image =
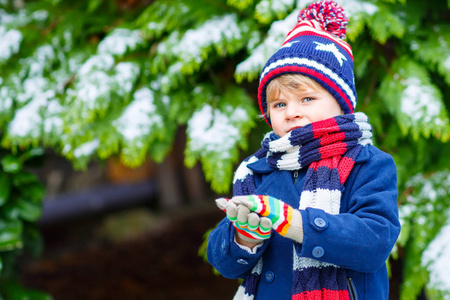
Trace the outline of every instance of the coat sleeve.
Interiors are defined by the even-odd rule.
[[[246,278],[258,261],[267,246],[268,242],[266,241],[262,246],[258,248],[256,253],[252,254],[241,248],[234,242],[235,229],[231,222],[225,217],[209,235],[207,250],[207,258],[210,264],[219,271],[220,274],[227,278],[235,279],[238,278]]]
[[[257,263],[267,247],[270,241],[266,240],[262,246],[258,248],[254,255],[239,247],[234,240],[235,233],[235,229],[231,222],[225,217],[211,233],[208,238],[207,253],[207,258],[210,264],[219,271],[219,273],[225,277],[234,279],[239,278],[246,278],[253,268]],[[233,191],[234,195],[240,195],[248,193],[248,189],[254,185],[253,178],[248,175],[252,172],[246,168],[247,164],[257,160],[256,156],[251,156],[242,162],[237,170],[234,178]],[[252,182],[248,182],[251,178]]]
[[[348,211],[335,215],[327,214],[323,210],[310,208],[301,211],[303,220],[304,238],[302,246],[296,246],[297,255],[316,259],[360,272],[374,272],[384,265],[398,237],[400,230],[400,224],[398,218],[397,198],[398,194],[395,162],[390,155],[376,149],[371,157],[350,175],[348,182],[353,183],[343,195],[343,200],[341,206],[347,203]]]

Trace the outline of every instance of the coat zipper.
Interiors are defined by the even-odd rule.
[[[296,185],[298,177],[298,170],[295,170],[293,175],[294,179],[294,185]]]
[[[350,300],[358,300],[357,294],[356,291],[355,286],[354,286],[352,278],[347,278],[348,285],[349,297]]]

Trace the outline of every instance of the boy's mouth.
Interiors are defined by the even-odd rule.
[[[302,126],[293,126],[295,127],[291,127],[288,131],[288,132],[298,128],[304,127]]]

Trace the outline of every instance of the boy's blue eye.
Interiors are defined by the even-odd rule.
[[[275,104],[275,107],[284,107],[287,105],[284,103],[279,103]]]
[[[314,100],[314,98],[310,97],[306,97],[302,99],[302,102],[310,102]]]

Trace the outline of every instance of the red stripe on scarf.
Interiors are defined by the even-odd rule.
[[[340,156],[335,156],[328,158],[315,162],[316,163],[314,166],[314,171],[318,171],[316,170],[320,167],[327,167],[330,169],[337,168],[340,158]]]
[[[324,289],[322,290],[305,291],[300,294],[296,294],[292,296],[292,300],[349,300],[349,296],[348,291],[343,291],[341,290],[337,291]]]
[[[337,133],[325,134],[320,138],[320,142],[322,146],[323,146],[335,143],[339,141],[343,141],[344,140],[346,136],[345,132],[335,132]]]
[[[341,131],[335,119],[336,118],[331,118],[327,119],[315,122],[312,123],[312,129],[314,137],[315,138],[320,138],[325,134],[336,132],[340,132]]]
[[[339,142],[341,143],[335,143],[321,147],[317,150],[321,155],[322,160],[323,159],[331,157],[340,156],[341,156],[345,154],[347,150],[347,144],[343,142]]]
[[[352,169],[355,163],[355,162],[352,158],[346,157],[342,157],[339,163],[338,167],[338,171],[340,179],[340,183],[343,184],[344,184]]]

